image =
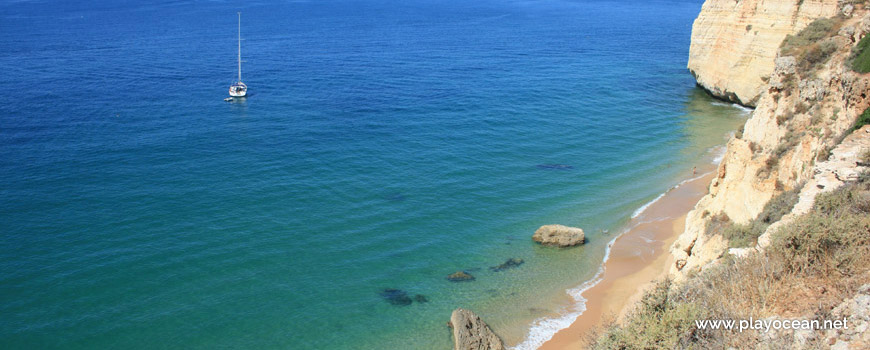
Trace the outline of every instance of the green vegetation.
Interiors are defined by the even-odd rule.
[[[837,43],[831,37],[835,36],[841,25],[842,18],[836,17],[830,18],[821,18],[814,21],[795,35],[787,35],[780,47],[781,53],[783,55],[795,56],[798,60],[799,68],[804,71],[809,71],[828,61],[832,53],[837,50]]]
[[[868,108],[858,117],[851,131],[857,130],[866,125],[870,124],[870,108]]]
[[[771,236],[771,245],[762,253],[756,253],[740,259],[726,257],[718,264],[687,280],[684,284],[676,285],[666,280],[658,283],[628,315],[622,325],[609,324],[591,333],[587,339],[592,349],[791,348],[791,339],[783,338],[771,339],[762,337],[755,331],[734,332],[696,329],[694,321],[700,319],[742,319],[789,315],[805,317],[822,317],[846,297],[851,297],[870,273],[870,174],[865,171],[858,183],[848,184],[837,190],[817,196],[817,203],[809,213],[784,226]],[[783,195],[774,199],[756,221],[777,220],[796,194]],[[810,339],[807,348],[821,347],[820,339]]]
[[[669,349],[684,347],[692,342],[695,331],[695,326],[693,320],[706,317],[706,312],[697,303],[693,303],[681,298],[678,294],[670,292],[671,281],[665,280],[656,284],[654,288],[645,294],[625,327],[611,325],[604,331],[602,335],[593,340],[593,349]]]
[[[870,72],[870,48],[870,36],[864,36],[852,50],[849,64],[852,70],[863,73]]]
[[[838,27],[837,23],[838,22],[831,18],[821,18],[814,21],[795,35],[787,35],[780,47],[784,54],[793,54],[796,49],[808,46],[819,41],[820,39],[832,36],[835,32],[835,28]]]
[[[730,248],[751,247],[755,245],[759,236],[773,223],[777,221],[790,212],[798,200],[799,189],[803,186],[799,186],[792,190],[784,192],[772,198],[765,206],[762,212],[753,220],[746,224],[731,224],[715,226],[708,225],[708,230],[718,231],[728,242]],[[708,231],[708,234],[717,233]]]

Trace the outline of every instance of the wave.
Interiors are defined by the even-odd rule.
[[[725,155],[727,150],[727,146],[719,146],[711,149],[710,152],[713,156],[712,159],[712,163],[716,165],[718,165],[723,159]]]
[[[617,235],[607,244],[604,257],[595,275],[589,280],[576,287],[566,291],[575,301],[573,308],[562,310],[558,317],[542,317],[533,321],[527,336],[523,341],[510,349],[515,350],[532,350],[537,349],[554,336],[557,332],[570,326],[586,309],[586,300],[581,294],[601,282],[606,263],[609,259],[611,248],[617,239],[644,222],[636,221]],[[671,191],[685,184],[702,178],[714,172],[710,171],[684,180],[673,186],[639,208],[630,217],[634,220],[653,204],[662,198]]]
[[[717,106],[722,106],[735,108],[740,110],[745,114],[750,114],[754,109],[749,107],[743,106],[735,103],[719,102],[713,102],[710,104]]]
[[[635,210],[631,216],[632,220],[633,219],[637,217],[643,213],[647,208],[662,198],[671,190],[669,188],[669,190],[662,193],[654,199],[649,202],[648,202],[636,210]],[[675,188],[677,187],[673,187],[671,189]]]
[[[619,237],[623,234],[630,231],[634,227],[630,227],[614,237],[607,245],[605,251],[605,255],[595,275],[589,280],[577,287],[569,289],[565,292],[575,300],[573,310],[563,310],[561,315],[553,318],[549,317],[542,317],[533,321],[527,336],[521,343],[510,349],[514,350],[533,350],[537,349],[554,336],[557,332],[570,326],[586,309],[586,300],[581,294],[596,285],[603,280],[602,276],[605,270],[605,264],[608,260],[612,246]]]

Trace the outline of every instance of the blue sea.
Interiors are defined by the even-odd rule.
[[[511,347],[533,349],[580,310],[583,302],[566,293],[591,279],[602,264],[606,247],[638,209],[715,157],[716,149],[747,116],[744,110],[715,101],[697,88],[686,66],[691,25],[703,1],[494,0],[150,1],[19,1],[0,2],[0,64],[4,72],[0,125],[0,349],[450,349],[453,343],[446,322],[455,307],[469,308],[480,314]],[[555,223],[583,227],[589,243],[569,250],[540,247],[529,239],[538,226]],[[222,101],[236,76],[237,12],[241,12],[242,77],[249,87],[249,98],[232,102]],[[475,275],[474,282],[451,282],[445,278],[458,270]],[[500,271],[490,269],[514,257],[524,264]]]

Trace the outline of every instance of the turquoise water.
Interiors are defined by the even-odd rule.
[[[715,102],[697,89],[685,68],[691,24],[702,1],[428,1],[396,2],[368,1],[234,2],[17,2],[0,4],[0,58],[8,87],[16,90],[0,106],[0,315],[0,347],[7,349],[56,348],[198,348],[419,349],[450,348],[450,336],[445,324],[452,309],[462,306],[479,312],[512,346],[524,341],[534,320],[556,317],[575,307],[564,291],[592,278],[604,256],[604,248],[634,211],[689,174],[745,117],[741,110]],[[537,247],[529,238],[538,226],[552,222],[583,227],[590,243],[580,248],[559,250]],[[252,96],[236,104],[221,101],[235,73],[235,11],[242,11],[244,72]],[[387,287],[425,296],[429,301],[394,306],[380,295]],[[478,277],[474,282],[452,283],[445,276],[462,269]],[[488,269],[513,257],[525,259],[519,268],[496,272]]]

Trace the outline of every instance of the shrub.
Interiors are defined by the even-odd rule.
[[[828,61],[832,53],[837,50],[837,46],[835,42],[829,39],[818,43],[809,45],[800,56],[800,65],[803,70],[810,70]]]
[[[816,213],[801,217],[786,229],[778,230],[768,252],[777,258],[787,262],[790,271],[814,275],[829,275],[833,272],[837,272],[843,275],[850,275],[856,272],[856,268],[867,267],[859,261],[868,261],[868,247],[870,247],[870,216],[864,215],[855,215],[833,216]]]
[[[750,224],[736,224],[726,227],[722,232],[723,238],[727,240],[730,248],[749,247],[754,246],[756,243],[758,238],[763,231],[757,230]]]
[[[866,189],[869,185],[870,187],[870,170],[866,170],[859,174],[857,181],[858,184],[863,185]]]
[[[852,50],[849,64],[852,70],[862,73],[870,72],[870,48],[870,36],[864,36]]]
[[[778,126],[780,126],[784,124],[788,121],[793,118],[795,112],[791,111],[787,111],[787,112],[780,114],[776,116],[776,122]]]
[[[795,35],[787,35],[782,44],[781,47],[782,52],[787,55],[795,54],[797,49],[804,47],[817,42],[824,38],[835,35],[839,22],[832,18],[819,18],[811,23],[805,28]]]
[[[827,146],[820,150],[816,158],[819,161],[824,161],[828,160],[831,154],[832,147],[828,146]]]
[[[695,303],[688,303],[680,299],[678,295],[670,290],[671,283],[668,279],[656,284],[650,291],[646,292],[637,306],[629,315],[625,326],[611,326],[600,336],[594,339],[590,347],[596,349],[663,349],[684,348],[694,340],[697,331],[694,320],[706,318],[706,310]]]
[[[779,318],[795,315],[809,315],[814,318],[830,319],[830,310],[845,298],[853,296],[858,287],[866,283],[870,266],[870,208],[863,207],[862,198],[870,198],[866,184],[849,184],[831,193],[817,196],[817,205],[808,213],[785,225],[771,237],[771,245],[762,252],[751,254],[744,258],[726,257],[700,273],[688,274],[686,282],[676,286],[665,280],[645,294],[637,309],[630,313],[621,326],[612,325],[592,339],[591,349],[663,349],[754,348],[783,349],[794,348],[794,339],[790,337],[768,337],[754,331],[735,332],[694,329],[694,319],[759,319],[771,316]],[[774,218],[793,202],[796,195],[783,193],[779,198],[772,199],[756,222]],[[870,172],[865,171],[862,176],[870,185]],[[819,348],[823,345],[810,342],[806,348]]]
[[[729,248],[749,247],[754,246],[759,238],[772,223],[779,221],[785,215],[790,213],[799,198],[799,191],[802,186],[797,186],[795,189],[781,193],[770,200],[765,206],[761,213],[753,220],[746,224],[733,224],[719,229],[724,239],[728,240]],[[712,228],[708,225],[708,229]]]
[[[809,109],[808,105],[802,102],[800,102],[796,104],[794,108],[794,113],[797,114],[801,114],[805,113]]]
[[[815,200],[813,209],[822,214],[836,217],[848,214],[859,214],[863,213],[870,214],[870,196],[857,190],[854,186],[844,186],[836,190],[818,195]]]
[[[793,209],[794,205],[798,202],[800,189],[804,186],[798,185],[792,190],[783,192],[773,198],[767,203],[762,211],[755,220],[759,222],[767,226],[779,220]]]
[[[859,129],[865,125],[866,125],[870,124],[870,108],[864,110],[860,116],[859,116],[851,130],[852,131],[858,130]]]

